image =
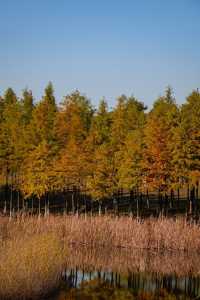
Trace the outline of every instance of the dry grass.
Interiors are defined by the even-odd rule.
[[[196,224],[189,224],[183,219],[171,220],[173,219],[151,219],[140,221],[126,217],[119,218],[104,216],[101,217],[51,216],[47,218],[40,218],[34,217],[14,219],[10,221],[5,218],[0,219],[0,298],[15,298],[19,297],[29,298],[42,295],[51,291],[59,285],[61,270],[64,265],[68,267],[77,266],[81,268],[97,268],[104,269],[108,267],[119,272],[131,270],[160,272],[165,273],[174,272],[183,276],[185,272],[200,273],[200,266],[198,256],[200,252],[200,227]],[[170,255],[158,256],[156,251],[170,251]],[[142,254],[132,250],[143,250]],[[143,253],[148,249],[148,257]],[[180,252],[184,252],[184,256],[179,256]],[[189,257],[193,258],[188,260]]]
[[[119,273],[127,276],[128,274],[141,272],[151,274],[156,274],[160,276],[172,276],[179,277],[200,275],[200,257],[197,253],[193,255],[167,252],[161,253],[151,251],[141,250],[113,249],[87,249],[89,248],[84,246],[77,248],[72,247],[68,249],[68,254],[66,258],[66,269],[73,269],[84,270],[87,272],[93,272],[98,271]]]
[[[103,216],[101,217],[94,217],[90,218],[78,217],[80,218],[72,217],[68,217],[62,222],[63,231],[65,238],[65,242],[69,244],[73,243],[78,244],[86,245],[89,247],[120,247],[130,249],[145,249],[162,251],[166,250],[171,251],[175,251],[200,252],[200,229],[199,225],[193,223],[189,224],[183,219],[178,219],[174,220],[165,218],[161,219],[149,219],[141,221],[127,217],[116,218]]]
[[[41,234],[23,238],[23,232],[22,237],[15,239],[6,241],[1,249],[0,258],[0,298],[9,298],[13,299],[26,297],[27,298],[33,298],[49,292],[57,287],[59,283],[63,260],[61,243],[54,234]]]

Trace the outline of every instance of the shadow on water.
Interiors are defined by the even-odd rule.
[[[180,255],[180,253],[163,253],[144,251],[136,251],[132,252],[122,249],[87,249],[85,246],[80,248],[71,248],[67,256],[67,262],[62,274],[63,285],[59,294],[50,299],[52,300],[85,299],[137,299],[142,300],[165,299],[169,300],[178,299],[200,299],[200,256],[196,254],[191,255],[184,253]]]

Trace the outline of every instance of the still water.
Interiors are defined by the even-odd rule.
[[[168,300],[177,299],[200,299],[200,277],[182,277],[178,278],[175,276],[162,276],[145,273],[130,273],[128,276],[110,271],[111,272],[87,272],[76,269],[70,269],[63,276],[65,280],[65,285],[57,295],[50,300],[85,299],[137,299],[143,300],[164,299]]]
[[[59,292],[49,300],[58,300],[77,299],[90,300],[99,299],[103,300],[110,299],[125,299],[154,300],[196,299],[200,299],[200,256],[194,254],[162,253],[142,251],[136,252],[128,252],[124,250],[102,249],[94,249],[81,248],[72,250],[68,254],[68,260],[66,266],[62,274],[63,283]]]

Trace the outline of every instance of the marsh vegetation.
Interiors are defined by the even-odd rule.
[[[200,271],[199,257],[200,253],[200,227],[194,223],[188,223],[183,219],[176,220],[163,218],[157,219],[140,220],[127,217],[102,217],[50,216],[46,217],[19,217],[15,219],[1,218],[0,227],[0,295],[1,299],[31,298],[45,296],[61,288],[64,282],[69,282],[77,271],[82,270],[83,282],[92,273],[99,272],[101,281],[108,277],[123,276],[132,276],[139,273],[151,274],[168,277],[173,274],[176,278],[186,278],[186,283],[188,287],[188,278],[196,278]],[[85,278],[83,274],[88,274]]]

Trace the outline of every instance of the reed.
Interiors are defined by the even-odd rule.
[[[58,287],[60,280],[60,272],[61,274],[63,260],[62,255],[62,248],[59,240],[52,234],[39,234],[24,238],[22,233],[22,237],[16,239],[12,238],[4,242],[1,248],[0,257],[0,299],[18,299],[27,298],[31,299],[49,293],[57,287]]]
[[[128,217],[119,217],[103,216],[99,217],[79,216],[50,216],[48,217],[21,217],[10,220],[4,217],[0,219],[0,298],[33,298],[50,292],[59,286],[61,278],[61,271],[63,267],[71,267],[76,266],[89,268],[93,268],[97,267],[115,269],[119,272],[125,266],[129,269],[145,271],[149,271],[166,273],[175,272],[183,275],[185,271],[200,272],[200,265],[195,263],[193,259],[186,264],[185,257],[191,257],[196,258],[200,252],[200,224],[190,223],[181,218],[175,219],[169,219],[165,218],[155,219],[139,220]],[[178,266],[173,263],[167,256],[158,256],[157,252],[169,252],[174,261],[179,261]],[[149,251],[156,254],[145,256],[143,251]],[[181,253],[185,256],[183,260],[178,257]],[[134,253],[139,250],[144,250],[139,254]],[[104,258],[100,255],[104,252]],[[112,257],[111,253],[117,254]],[[150,264],[150,270],[147,268]],[[197,257],[196,261],[200,261]]]

